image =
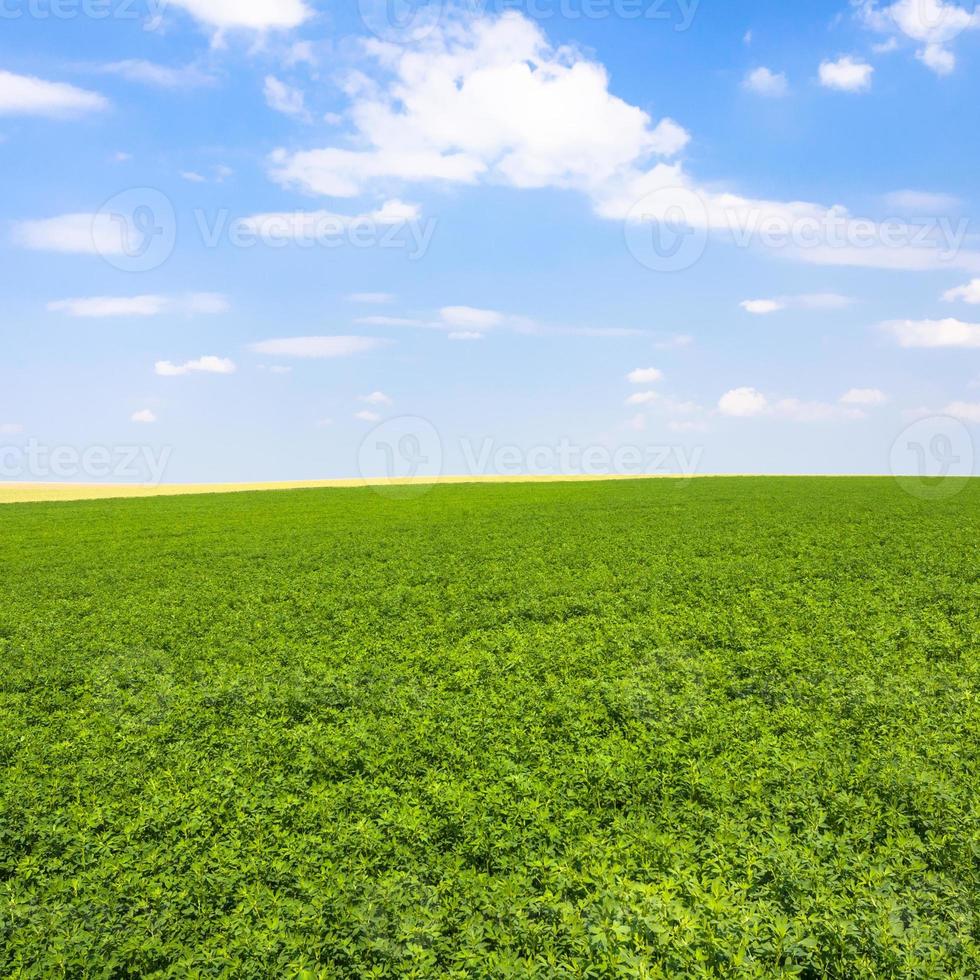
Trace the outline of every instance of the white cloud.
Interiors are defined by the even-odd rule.
[[[131,421],[142,424],[151,424],[157,422],[157,416],[151,409],[143,409],[132,414]]]
[[[820,83],[825,87],[843,91],[854,92],[866,91],[870,88],[874,68],[869,64],[857,61],[851,57],[845,56],[833,62],[829,61],[822,62],[819,68],[819,75]]]
[[[661,350],[665,351],[682,349],[690,346],[695,342],[692,336],[684,334],[678,334],[654,342],[653,347],[657,350]]]
[[[372,84],[354,78],[349,85],[353,101],[350,113],[361,149],[327,148],[290,154],[282,149],[272,156],[272,174],[278,183],[341,198],[361,193],[367,183],[382,178],[414,181],[435,179],[459,183],[498,182],[521,188],[559,186],[589,191],[648,158],[675,156],[689,141],[688,133],[669,119],[655,125],[647,113],[610,94],[606,69],[569,48],[554,49],[536,24],[513,11],[498,17],[476,17],[449,21],[422,41],[406,46],[369,42],[365,49],[375,64],[371,74],[388,73],[387,83]]]
[[[943,295],[943,300],[947,302],[961,301],[973,305],[980,305],[980,278],[972,280],[966,285],[948,290]]]
[[[440,312],[440,316],[443,323],[451,327],[464,329],[483,330],[498,326],[505,322],[505,315],[496,311],[481,309],[465,306],[451,306],[443,308]]]
[[[70,299],[51,302],[47,304],[47,311],[64,313],[72,317],[95,318],[122,316],[138,317],[143,316],[157,316],[164,312],[168,301],[165,297],[152,295],[129,297],[95,297]]]
[[[13,224],[12,235],[14,242],[26,248],[34,250],[78,254],[105,255],[126,255],[125,237],[128,230],[126,223],[113,222],[109,214],[75,213],[44,219],[20,221]]]
[[[852,407],[841,407],[821,402],[808,402],[793,398],[778,400],[772,407],[772,412],[776,417],[803,423],[861,419],[865,417],[864,413],[859,409]]]
[[[845,393],[840,400],[841,404],[856,406],[879,406],[885,404],[888,399],[886,394],[879,389],[867,388],[862,389],[858,388],[854,388]]]
[[[765,315],[780,311],[785,308],[784,304],[777,300],[771,300],[764,299],[760,300],[747,300],[740,303],[741,308],[749,313],[756,315]]]
[[[0,435],[17,435],[23,433],[24,429],[22,425],[15,423],[0,423]]]
[[[453,331],[448,334],[448,339],[452,341],[479,341],[484,339],[484,334],[474,331]]]
[[[951,194],[905,189],[885,195],[885,202],[888,207],[900,211],[922,215],[944,214],[958,209],[961,205],[960,199]]]
[[[767,398],[753,387],[742,387],[731,390],[723,395],[719,401],[718,408],[723,415],[742,418],[757,416],[765,413],[769,407]]]
[[[866,24],[879,32],[897,34],[917,42],[920,46],[915,54],[917,58],[939,75],[948,75],[955,69],[956,59],[949,46],[960,35],[969,30],[980,28],[980,10],[971,11],[954,3],[948,3],[943,0],[900,0],[882,7],[874,0],[859,0],[859,11]]]
[[[626,399],[626,404],[632,406],[636,406],[648,404],[655,401],[660,397],[658,393],[653,391],[648,391],[644,392],[638,392],[631,395]]]
[[[348,302],[373,305],[382,305],[392,303],[396,298],[393,294],[381,292],[364,292],[362,293],[352,293],[347,296]]]
[[[944,410],[945,414],[958,418],[962,420],[980,424],[980,403],[969,403],[961,401],[957,401],[948,405]]]
[[[69,117],[106,109],[110,103],[102,95],[67,84],[47,81],[33,76],[24,76],[0,70],[0,115],[24,115],[60,118]]]
[[[919,320],[891,321],[883,324],[884,329],[893,335],[902,348],[980,348],[980,324],[967,323],[954,318],[947,318],[940,320]]]
[[[757,315],[765,315],[793,308],[812,310],[833,310],[842,309],[853,304],[853,300],[849,297],[834,293],[816,293],[767,299],[743,301],[740,305],[745,311]]]
[[[305,97],[302,91],[281,81],[274,76],[267,75],[264,82],[264,95],[267,105],[275,111],[288,116],[304,120],[309,120],[310,116],[305,104]]]
[[[130,297],[93,297],[62,300],[48,303],[47,310],[81,318],[100,318],[124,316],[133,317],[149,317],[167,314],[223,314],[230,310],[230,303],[222,294],[200,293],[178,298],[155,295],[142,295]]]
[[[99,66],[100,73],[117,75],[131,81],[165,89],[187,89],[214,84],[215,78],[193,65],[176,68],[138,59],[130,59]]]
[[[375,412],[365,410],[356,413],[354,417],[359,420],[371,423],[381,422],[382,416]]]
[[[796,305],[804,309],[817,310],[827,310],[842,309],[852,305],[855,301],[850,297],[834,293],[819,293],[815,294],[804,294],[799,296],[784,298],[789,305]]]
[[[662,380],[664,376],[661,370],[654,368],[643,368],[634,370],[627,375],[627,379],[631,384],[640,385],[655,383]]]
[[[173,377],[196,373],[233,374],[236,370],[236,366],[230,359],[207,355],[195,360],[189,361],[182,364],[175,364],[169,361],[158,361],[155,365],[155,373],[160,376],[167,377]]]
[[[390,200],[383,203],[377,210],[364,214],[351,215],[339,214],[327,210],[262,213],[242,218],[237,224],[240,231],[254,235],[266,243],[272,245],[291,240],[316,242],[329,240],[354,225],[367,226],[371,225],[394,226],[417,219],[421,214],[420,207],[395,200]]]
[[[424,328],[433,325],[421,319],[378,315],[363,317],[357,318],[355,322],[359,325],[386,327],[399,327]]]
[[[313,336],[305,337],[271,339],[251,344],[250,348],[253,352],[277,356],[304,358],[337,358],[351,356],[372,351],[384,346],[387,342],[378,338],[358,336]]]
[[[776,73],[765,67],[759,67],[750,72],[743,81],[743,87],[752,92],[768,97],[782,97],[788,94],[789,88],[786,76],[782,73]]]
[[[179,176],[184,180],[193,183],[205,183],[208,179],[195,171],[180,171]]]
[[[753,387],[742,387],[728,392],[719,400],[718,409],[722,415],[737,418],[752,418],[765,416],[794,422],[809,423],[859,419],[864,417],[863,412],[851,406],[844,407],[827,403],[789,398],[773,400]]]
[[[952,74],[956,66],[956,59],[954,53],[938,44],[929,44],[923,49],[916,53],[916,57],[937,74],[943,76]]]
[[[844,206],[754,199],[697,184],[679,162],[668,162],[682,150],[690,137],[678,124],[665,120],[656,125],[647,113],[611,94],[606,69],[571,48],[552,48],[538,26],[514,11],[500,16],[446,17],[424,40],[400,45],[367,42],[368,69],[347,78],[351,129],[333,146],[296,152],[279,149],[270,156],[270,176],[281,184],[314,194],[343,197],[425,181],[474,185],[490,183],[518,188],[561,188],[586,194],[600,218],[634,223],[681,218],[689,227],[747,245],[760,244],[795,260],[821,265],[927,270],[950,267],[980,270],[980,254],[936,240],[924,241],[910,228],[904,240],[894,241],[896,230],[853,218]],[[784,241],[772,243],[768,228],[785,227]]]
[[[286,29],[299,26],[313,14],[310,8],[301,0],[169,0],[170,4],[186,11],[204,24],[219,29],[232,29],[239,28],[260,31],[271,29]]]
[[[383,392],[379,391],[375,391],[370,394],[365,396],[360,396],[359,400],[367,404],[376,405],[393,405],[393,400]]]

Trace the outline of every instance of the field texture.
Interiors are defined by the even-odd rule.
[[[971,978],[980,968],[980,482],[947,501],[921,502],[887,480],[724,479],[553,485],[438,486],[426,495],[397,500],[363,488],[0,507],[0,975],[14,977],[638,977]]]

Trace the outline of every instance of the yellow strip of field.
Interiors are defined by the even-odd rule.
[[[153,486],[130,484],[4,483],[0,483],[0,504],[152,497],[197,494],[211,494],[322,488],[345,488],[477,483],[527,483],[586,482],[639,479],[690,479],[679,474],[648,476],[627,475],[575,476],[469,476],[410,479],[379,479],[375,480],[355,479],[315,481],[221,484],[164,484]]]

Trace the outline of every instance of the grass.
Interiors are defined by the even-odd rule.
[[[401,500],[361,488],[0,507],[0,975],[14,977],[915,977],[976,977],[980,965],[980,482],[948,500],[919,501],[886,479],[723,479],[574,484],[447,486]]]

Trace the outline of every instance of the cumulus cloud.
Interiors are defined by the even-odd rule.
[[[980,403],[970,403],[962,401],[955,401],[944,408],[944,413],[962,420],[980,424]]]
[[[969,281],[966,285],[948,290],[943,295],[943,300],[947,302],[952,302],[961,301],[973,305],[980,305],[980,278]]]
[[[233,374],[236,370],[236,365],[229,359],[211,355],[207,355],[197,359],[178,364],[168,361],[158,361],[155,365],[155,372],[158,376],[167,377],[173,377],[187,375],[193,373]]]
[[[291,117],[303,120],[309,120],[310,116],[305,104],[305,97],[302,91],[283,82],[274,76],[267,75],[264,82],[264,94],[267,105],[275,111]]]
[[[142,409],[132,414],[131,421],[142,424],[152,424],[158,421],[156,414],[151,409]]]
[[[980,348],[980,324],[972,324],[953,318],[937,320],[912,320],[890,321],[882,325],[885,330],[893,336],[902,348]]]
[[[199,293],[177,298],[158,295],[142,295],[130,297],[92,297],[61,300],[48,303],[47,310],[81,318],[134,317],[151,317],[166,314],[220,314],[228,312],[231,308],[228,299],[221,294]]]
[[[853,388],[846,392],[840,399],[841,404],[855,406],[879,406],[885,404],[888,400],[886,395],[882,390],[871,388]]]
[[[329,148],[293,153],[280,150],[272,158],[271,174],[279,183],[330,196],[347,197],[361,193],[367,183],[383,177],[408,181],[439,180],[458,183],[499,182],[522,188],[563,186],[587,192],[647,159],[676,155],[689,142],[686,130],[667,118],[656,124],[646,112],[610,94],[606,69],[569,48],[554,49],[536,24],[515,12],[496,17],[479,17],[447,24],[416,44],[405,46],[370,41],[365,48],[376,69],[388,75],[387,83],[366,85],[351,81],[352,101],[350,113],[361,149]]]
[[[635,406],[649,404],[657,400],[659,397],[658,393],[654,391],[636,392],[629,396],[626,401],[626,405]]]
[[[254,343],[249,347],[253,352],[267,355],[314,359],[323,358],[340,358],[370,352],[383,346],[388,342],[382,339],[360,336],[317,336],[271,339]]]
[[[375,412],[367,410],[363,410],[356,413],[354,417],[358,420],[370,423],[376,423],[381,421],[382,416]]]
[[[875,0],[858,0],[859,14],[867,25],[877,31],[907,38],[918,43],[916,57],[938,75],[948,75],[955,69],[956,60],[950,46],[954,40],[967,31],[980,28],[980,10],[970,10],[955,3],[948,3],[943,0],[899,0],[890,4],[881,5]]]
[[[492,183],[517,188],[561,188],[585,194],[599,217],[633,224],[657,220],[675,222],[746,245],[762,244],[798,261],[821,265],[928,270],[950,267],[980,269],[980,255],[957,246],[948,255],[941,241],[923,241],[907,228],[906,241],[885,240],[882,226],[853,218],[845,208],[801,201],[784,202],[755,199],[698,184],[675,158],[690,140],[686,130],[671,120],[654,121],[648,113],[611,94],[606,69],[572,48],[551,46],[538,26],[514,11],[500,16],[447,17],[423,40],[401,45],[369,42],[364,46],[371,69],[348,78],[350,132],[335,145],[295,152],[279,149],[270,156],[269,175],[281,185],[331,197],[351,197],[380,186],[429,182],[473,185]],[[847,84],[847,65],[830,71],[829,78]],[[786,228],[781,240],[773,244],[767,229]]]
[[[664,376],[662,371],[656,368],[641,368],[633,370],[626,376],[629,383],[637,385],[642,385],[655,383],[661,381]]]
[[[255,31],[295,28],[306,21],[312,14],[312,10],[301,0],[169,0],[170,5],[184,10],[204,24],[217,29],[245,29]]]
[[[855,60],[847,55],[835,61],[823,61],[819,68],[819,78],[821,85],[828,88],[850,92],[861,92],[870,89],[874,68],[869,64]]]
[[[722,415],[735,418],[753,418],[765,416],[788,421],[807,423],[834,421],[864,418],[863,411],[848,404],[843,406],[816,401],[808,401],[795,398],[772,399],[751,386],[730,390],[719,400],[718,409]]]
[[[485,335],[476,331],[451,331],[447,336],[450,341],[476,341],[483,340]]]
[[[744,78],[743,87],[747,90],[763,96],[779,98],[788,94],[789,90],[788,82],[785,74],[775,72],[764,66],[753,70]]]
[[[729,391],[722,396],[718,404],[718,408],[721,414],[732,417],[744,418],[757,416],[765,413],[769,407],[767,398],[755,388],[749,387],[741,387]]]
[[[0,115],[23,115],[59,118],[72,117],[106,109],[110,103],[102,95],[64,83],[47,81],[33,76],[18,75],[8,71],[0,71]]]
[[[359,400],[367,404],[376,405],[383,405],[388,406],[393,404],[393,400],[386,394],[380,391],[375,391],[370,394],[365,396],[360,396]]]

